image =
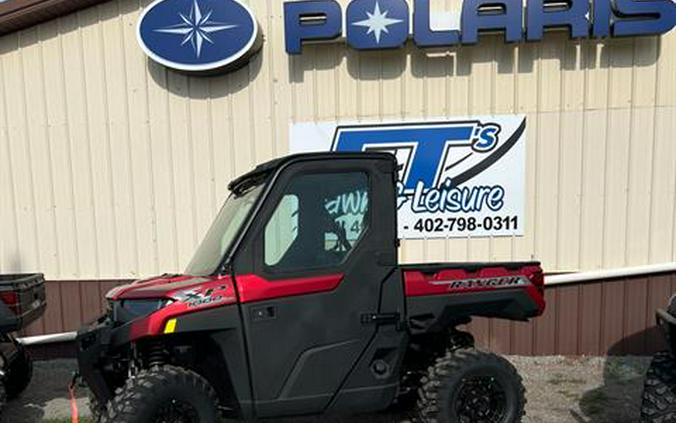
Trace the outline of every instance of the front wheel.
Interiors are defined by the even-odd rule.
[[[505,359],[494,354],[472,349],[459,349],[448,351],[429,368],[426,376],[422,378],[417,406],[417,420],[422,423],[519,423],[524,414],[525,402],[525,390],[521,378],[512,364]]]
[[[109,403],[100,419],[100,423],[217,423],[220,417],[217,406],[218,402],[216,393],[206,379],[192,371],[168,365],[155,367],[149,370],[141,371],[134,379],[129,379],[125,385]]]

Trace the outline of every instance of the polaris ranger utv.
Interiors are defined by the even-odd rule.
[[[26,349],[16,339],[13,334],[25,327],[42,316],[46,307],[46,298],[43,274],[14,274],[12,275],[0,275],[0,411],[6,399],[18,396],[28,385],[32,376],[32,362]]]
[[[99,421],[120,423],[181,422],[216,422],[221,418],[252,419],[332,413],[356,413],[383,410],[394,404],[416,403],[417,417],[421,422],[489,422],[506,423],[519,422],[524,412],[524,387],[514,367],[503,358],[475,349],[472,336],[456,328],[477,316],[525,320],[543,313],[543,274],[539,263],[454,263],[399,265],[397,250],[396,159],[387,153],[316,153],[290,156],[269,162],[230,183],[231,194],[183,275],[165,275],[114,289],[107,294],[109,309],[106,315],[80,331],[77,338],[80,373],[93,394],[93,413]]]

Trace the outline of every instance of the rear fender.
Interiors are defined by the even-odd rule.
[[[523,321],[539,314],[538,305],[524,289],[507,289],[503,290],[472,292],[464,294],[411,297],[407,299],[409,319],[409,328],[413,335],[428,332],[439,332],[458,325],[468,323],[473,316],[500,318]]]
[[[659,308],[656,312],[656,319],[657,325],[661,330],[667,343],[670,350],[672,357],[676,352],[676,318],[672,314],[667,311]]]

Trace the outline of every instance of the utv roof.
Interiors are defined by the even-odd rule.
[[[321,152],[317,153],[306,153],[294,154],[271,160],[263,163],[257,166],[251,171],[236,178],[229,183],[228,189],[232,191],[247,181],[268,175],[273,172],[282,167],[289,164],[301,161],[341,160],[353,159],[368,160],[380,160],[387,161],[396,168],[396,159],[394,155],[384,152]]]

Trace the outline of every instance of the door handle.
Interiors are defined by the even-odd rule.
[[[371,324],[380,325],[398,325],[400,321],[400,313],[385,313],[379,314],[371,313],[361,314],[361,323],[365,325]]]
[[[252,308],[251,313],[251,320],[254,322],[267,321],[276,319],[277,315],[277,310],[276,306],[269,305],[265,306],[256,307]]]

